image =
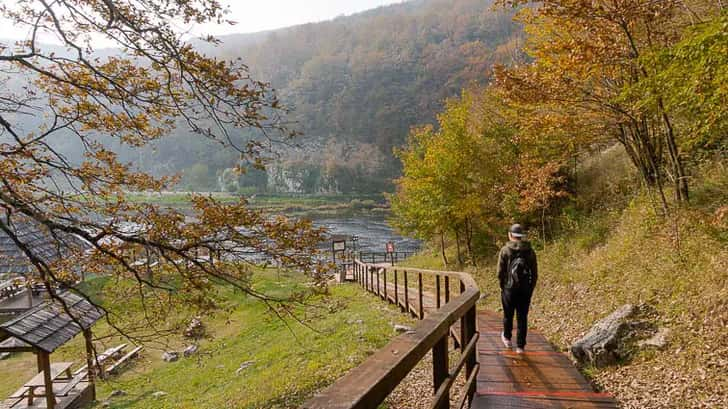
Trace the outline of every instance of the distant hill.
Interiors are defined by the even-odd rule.
[[[393,147],[402,145],[409,130],[414,125],[433,122],[435,113],[441,109],[444,99],[458,94],[462,88],[473,82],[487,82],[492,64],[497,62],[508,63],[518,48],[520,29],[506,12],[492,11],[492,0],[419,0],[385,7],[324,22],[259,33],[223,36],[221,45],[214,49],[206,46],[205,52],[224,58],[241,58],[249,66],[254,77],[271,82],[286,105],[295,109],[292,117],[297,123],[296,128],[305,134],[300,140],[304,149],[284,151],[280,161],[270,168],[266,184],[257,178],[255,184],[274,190],[306,192],[333,192],[380,191],[388,188],[388,180],[400,172],[395,161],[391,161]],[[197,158],[204,162],[211,180],[230,164],[219,154],[198,146],[194,152],[176,157]],[[163,153],[165,144],[174,150],[191,146],[168,140],[159,149]],[[195,181],[204,181],[197,166]]]
[[[410,128],[418,124],[432,123],[445,98],[458,95],[462,88],[474,82],[486,82],[494,62],[508,63],[518,49],[520,30],[507,12],[492,10],[492,0],[415,0],[323,22],[257,33],[222,36],[218,47],[202,41],[194,41],[196,47],[208,54],[223,58],[240,58],[249,66],[254,78],[270,81],[285,105],[294,109],[290,119],[296,122],[293,127],[305,135],[298,140],[302,149],[281,148],[280,159],[269,168],[267,174],[252,172],[238,179],[233,172],[224,172],[236,164],[238,156],[183,130],[159,141],[150,149],[140,152],[118,147],[122,158],[156,174],[184,173],[181,189],[209,190],[272,191],[307,193],[333,192],[352,193],[380,192],[391,188],[390,180],[399,174],[397,161],[391,160],[393,147],[402,145]]]

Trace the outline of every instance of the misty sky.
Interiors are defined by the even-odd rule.
[[[229,5],[232,11],[231,19],[238,22],[237,26],[229,27],[212,26],[204,27],[197,27],[196,31],[207,31],[213,34],[248,32],[254,32],[331,19],[343,14],[351,14],[384,5],[403,2],[400,0],[241,0],[234,1],[226,0],[222,3]]]
[[[212,34],[217,35],[236,33],[248,33],[331,19],[341,15],[346,15],[390,4],[403,2],[403,0],[222,0],[221,3],[230,7],[231,13],[228,18],[239,23],[233,26],[226,25],[222,26],[210,25],[191,27],[180,27],[180,30],[187,31],[194,35]],[[28,34],[21,31],[0,19],[0,34],[0,38],[9,39],[18,39],[27,38]],[[41,36],[42,42],[57,43],[53,39]]]

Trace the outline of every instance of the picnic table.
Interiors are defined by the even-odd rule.
[[[44,393],[36,395],[36,389],[45,386],[44,379],[44,371],[41,371],[25,384],[23,388],[27,388],[28,406],[32,406],[34,397],[42,397],[49,393],[53,394],[53,391],[44,391]],[[71,381],[73,378],[70,369],[73,364],[72,362],[59,362],[51,364],[51,368],[50,372],[52,381],[61,380],[66,380]]]

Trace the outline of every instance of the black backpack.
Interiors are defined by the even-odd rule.
[[[509,289],[531,289],[533,285],[533,274],[527,261],[519,251],[511,261],[508,268],[508,273],[506,285],[505,287]]]

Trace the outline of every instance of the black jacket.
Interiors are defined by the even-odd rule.
[[[524,241],[510,241],[500,250],[498,264],[498,276],[501,289],[503,289],[506,284],[509,266],[512,260],[520,254],[527,262],[533,274],[533,287],[535,287],[538,277],[538,269],[536,253],[532,248],[530,242]]]

